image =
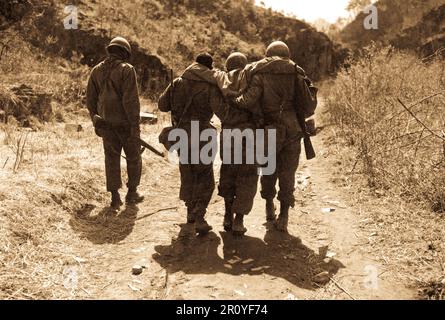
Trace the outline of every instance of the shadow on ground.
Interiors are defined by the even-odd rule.
[[[232,275],[239,275],[243,274],[254,275],[266,274],[284,279],[301,288],[311,290],[321,286],[312,282],[313,277],[322,272],[327,271],[331,277],[344,267],[342,263],[337,260],[324,261],[324,253],[319,254],[302,244],[301,240],[289,234],[276,231],[269,227],[264,240],[247,236],[240,238],[234,238],[231,233],[222,232],[220,239],[215,233],[211,233],[204,237],[195,237],[193,226],[183,224],[179,236],[172,239],[172,243],[167,246],[156,246],[153,259],[170,273],[175,273],[181,271],[187,274],[207,274],[224,273]],[[219,256],[217,250],[222,238],[224,258]]]
[[[139,210],[137,206],[126,206],[124,210],[120,212],[116,212],[109,207],[106,207],[101,210],[95,216],[94,212],[96,208],[94,205],[85,205],[72,215],[69,223],[71,227],[81,238],[85,238],[95,244],[115,244],[121,242],[129,236],[133,230],[137,216]]]

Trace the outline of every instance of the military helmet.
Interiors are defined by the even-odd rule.
[[[289,48],[284,42],[280,41],[275,41],[269,45],[266,51],[266,56],[269,57],[277,56],[283,58],[290,58],[290,52]]]
[[[130,56],[132,52],[131,47],[129,43],[125,38],[121,37],[116,37],[111,40],[109,45],[107,46],[107,50],[108,49],[114,46],[119,47],[123,49],[124,49]]]
[[[248,62],[247,57],[243,54],[239,52],[235,52],[235,53],[230,54],[226,61],[226,67],[227,71],[230,71],[238,69],[242,69],[246,66]]]

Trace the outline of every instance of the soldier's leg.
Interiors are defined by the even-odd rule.
[[[128,181],[127,185],[128,189],[128,193],[126,198],[126,202],[133,204],[139,203],[143,201],[144,197],[140,195],[137,191],[138,186],[140,185],[142,170],[142,159],[140,151],[141,150],[140,145],[137,141],[130,139],[131,140],[126,139],[125,143],[123,143],[126,156],[127,160],[127,167]]]
[[[274,174],[266,176],[261,176],[261,194],[262,198],[266,200],[266,215],[267,221],[275,221],[275,211],[276,209],[274,203],[274,199],[277,193],[276,185],[278,178],[277,168]],[[279,165],[277,162],[277,167]]]
[[[248,215],[252,209],[255,196],[257,191],[258,183],[258,174],[256,165],[249,165],[245,164],[243,165],[239,165],[236,180],[236,196],[235,201],[233,207],[233,211],[236,215],[234,224],[233,229],[235,235],[243,235],[247,230],[244,226],[243,220],[245,215]]]
[[[197,164],[199,165],[193,165],[194,185],[193,190],[193,198],[195,202],[194,213],[195,211],[196,217],[195,228],[197,233],[201,234],[205,234],[212,230],[212,228],[205,219],[205,215],[215,187],[214,173],[213,168],[213,164],[207,165]]]
[[[278,178],[278,172],[280,164],[279,160],[279,156],[281,149],[283,145],[285,135],[285,131],[281,126],[274,125],[269,128],[276,130],[275,150],[276,152],[276,169],[274,174],[266,176],[262,176],[261,181],[261,194],[262,198],[266,200],[266,218],[268,222],[274,222],[276,218],[275,212],[276,208],[274,202],[277,192],[276,186]]]
[[[104,130],[102,134],[104,150],[105,157],[105,161],[106,181],[107,191],[111,193],[112,197],[111,206],[112,208],[117,209],[123,204],[120,198],[119,191],[122,187],[121,171],[120,164],[120,154],[122,150],[122,146],[117,136],[110,131],[106,131]]]
[[[180,193],[180,200],[184,201],[187,208],[187,223],[195,223],[195,211],[194,213],[195,202],[193,198],[194,178],[193,170],[191,165],[187,164],[179,164],[180,176],[181,180]]]
[[[294,195],[295,187],[295,175],[298,167],[301,150],[301,141],[297,140],[286,145],[282,150],[279,157],[279,161],[281,164],[278,171],[280,191],[279,190],[278,199],[280,202],[280,215],[277,222],[277,228],[281,231],[287,231],[288,219],[288,214],[289,208],[295,206],[295,199]]]
[[[218,195],[224,198],[225,204],[225,213],[223,225],[226,232],[232,231],[233,221],[233,213],[232,209],[235,198],[236,186],[235,182],[236,174],[236,166],[229,164],[222,164],[220,174],[220,178],[218,190],[219,190]]]

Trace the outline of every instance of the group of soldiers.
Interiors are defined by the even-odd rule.
[[[278,230],[287,231],[290,207],[294,207],[295,174],[298,167],[304,130],[298,120],[296,110],[310,83],[303,70],[290,59],[290,50],[284,42],[276,41],[268,46],[265,59],[249,64],[245,54],[235,52],[227,58],[224,71],[213,68],[213,57],[207,53],[201,53],[189,67],[167,87],[158,102],[159,111],[171,113],[172,128],[180,128],[190,134],[192,121],[198,122],[200,131],[212,128],[211,119],[215,115],[219,118],[223,129],[257,129],[272,130],[276,131],[276,170],[272,175],[261,175],[261,196],[266,202],[266,219],[275,225]],[[125,152],[128,171],[128,190],[126,204],[137,204],[145,199],[136,191],[140,183],[142,163],[140,149],[140,106],[135,69],[128,63],[131,53],[131,45],[123,38],[117,37],[107,47],[108,57],[93,69],[88,83],[87,94],[87,105],[98,135],[103,138],[105,158],[107,189],[112,194],[111,207],[117,209],[123,204],[118,191],[122,186],[120,166],[121,150]],[[247,146],[243,144],[243,162],[239,164],[222,162],[218,192],[225,202],[224,229],[236,235],[245,235],[244,218],[252,209],[258,185],[258,164],[246,161]],[[187,206],[187,223],[193,223],[197,234],[204,235],[213,229],[205,219],[208,206],[215,188],[214,164],[188,161],[179,165],[181,179],[180,198]],[[221,158],[227,152],[234,152],[223,147],[224,133],[221,133]],[[278,218],[274,201],[277,195],[280,205]],[[198,141],[200,150],[205,145],[206,141]],[[306,116],[310,116],[314,110],[305,111]],[[100,127],[96,119],[102,119]],[[189,141],[190,149],[193,141]]]

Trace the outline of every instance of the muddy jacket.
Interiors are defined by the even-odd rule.
[[[205,81],[192,72],[186,71],[182,76],[174,80],[173,87],[170,85],[161,96],[158,103],[159,111],[166,112],[171,112],[173,125],[179,125],[179,127],[188,127],[190,121],[195,120],[200,122],[200,128],[203,129],[210,127],[210,121],[215,112],[219,113],[223,106],[223,98],[217,86]]]
[[[92,71],[88,82],[87,91],[87,106],[92,118],[96,113],[113,126],[132,127],[139,127],[140,119],[140,105],[136,74],[135,69],[129,64],[115,57],[110,57],[96,66]]]
[[[241,96],[236,99],[236,103],[241,107],[248,108],[256,103],[260,103],[264,116],[265,124],[282,124],[287,127],[292,127],[301,132],[301,129],[296,118],[296,107],[303,88],[303,83],[305,76],[303,70],[297,66],[291,60],[278,58],[267,58],[257,63],[261,67],[250,73],[251,79],[247,90]],[[272,63],[263,63],[268,60]]]

